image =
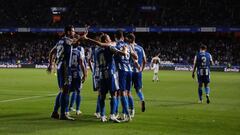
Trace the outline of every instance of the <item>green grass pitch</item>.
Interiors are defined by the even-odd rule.
[[[75,121],[63,121],[50,119],[50,115],[52,111],[56,93],[58,92],[57,85],[56,76],[47,74],[45,70],[37,69],[0,69],[0,135],[14,134],[18,135],[23,134],[52,135],[66,134],[73,135],[162,135],[240,135],[240,73],[231,73],[213,72],[211,75],[211,104],[206,104],[204,99],[204,104],[197,104],[197,84],[195,80],[191,79],[191,73],[178,71],[159,71],[160,83],[151,83],[153,73],[149,71],[145,71],[143,77],[144,91],[146,102],[146,112],[140,112],[140,104],[134,90],[133,93],[135,101],[136,113],[135,117],[132,122],[126,123],[102,123],[92,115],[95,111],[96,97],[97,94],[92,91],[92,85],[90,72],[82,91],[82,98],[81,109],[83,114],[77,118],[74,114],[72,115],[78,119]],[[107,109],[109,115],[109,100],[106,101]]]

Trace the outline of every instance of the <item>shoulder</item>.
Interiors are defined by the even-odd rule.
[[[138,44],[136,46],[142,51],[144,51],[143,47]]]
[[[211,55],[208,51],[207,53],[206,51],[207,55],[211,56]]]
[[[118,44],[116,42],[112,42],[111,41],[110,46],[116,46]]]

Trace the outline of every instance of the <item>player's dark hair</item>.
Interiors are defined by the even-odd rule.
[[[120,39],[125,36],[123,36],[123,31],[121,30],[117,30],[115,34],[115,37],[118,39]]]
[[[67,25],[66,27],[65,25],[64,32],[67,33],[67,32],[73,30],[71,29],[75,27],[72,25]]]
[[[104,42],[104,44],[107,38],[107,34],[102,34],[100,37],[101,42]]]
[[[133,33],[129,33],[126,37],[131,40],[134,41],[135,41],[135,35]]]
[[[206,50],[207,48],[207,46],[203,44],[201,44],[200,47],[201,50]]]

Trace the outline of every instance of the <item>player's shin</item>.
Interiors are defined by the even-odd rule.
[[[128,96],[124,93],[126,92],[123,92],[121,98],[122,105],[123,109],[123,113],[127,115],[129,115],[128,109],[129,107],[128,100]]]
[[[134,109],[134,103],[133,98],[131,94],[128,95],[129,109],[132,110]]]
[[[105,102],[106,94],[102,94],[101,96],[100,94],[100,114],[102,117],[105,116]]]
[[[70,111],[73,107],[73,105],[76,99],[76,92],[72,92],[71,98],[70,101],[70,106],[69,104]]]
[[[119,104],[120,98],[119,93],[116,98],[116,107],[115,114],[118,115]]]
[[[209,96],[210,92],[210,88],[208,87],[206,87],[205,90],[206,96]]]
[[[66,108],[65,115],[70,115],[69,110],[69,94],[67,94],[66,97]]]
[[[60,91],[56,97],[54,108],[54,112],[57,113],[60,106],[60,101],[61,93]]]
[[[80,91],[78,91],[76,95],[76,111],[80,111],[81,98]]]
[[[202,87],[199,87],[198,90],[199,101],[201,102],[202,100]]]
[[[100,113],[100,96],[99,94],[97,98],[96,109],[96,113]]]
[[[61,95],[60,99],[61,113],[61,117],[64,117],[65,115],[65,113],[67,105],[67,93],[65,92],[64,91]]]
[[[144,101],[144,96],[142,90],[143,89],[138,89],[137,92],[138,98],[139,96],[140,101]]]

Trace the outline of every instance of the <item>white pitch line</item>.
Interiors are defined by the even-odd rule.
[[[35,96],[27,97],[12,99],[4,100],[0,100],[0,103],[10,102],[15,101],[23,100],[30,99],[34,99],[39,98],[52,96],[57,95],[56,93],[54,94],[49,94],[41,96]]]

